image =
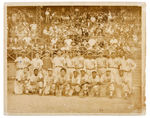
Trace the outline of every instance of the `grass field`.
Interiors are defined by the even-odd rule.
[[[47,114],[52,113],[76,113],[83,113],[81,114],[88,113],[129,113],[133,112],[136,113],[140,112],[139,110],[135,110],[132,104],[132,99],[130,98],[126,100],[122,98],[115,98],[99,97],[87,97],[81,98],[77,96],[67,97],[63,96],[59,97],[55,96],[49,96],[29,95],[14,95],[13,92],[13,83],[12,79],[11,82],[9,79],[8,84],[9,89],[8,87],[7,112],[10,113],[16,113],[14,114],[20,113],[24,114],[29,113],[27,114],[34,113],[43,113]]]
[[[115,114],[121,113],[125,114],[126,113],[140,113],[141,111],[141,107],[134,107],[135,103],[136,105],[140,104],[138,105],[142,104],[138,101],[141,99],[141,89],[134,91],[136,96],[132,96],[128,99],[118,98],[112,98],[112,99],[105,97],[87,97],[81,98],[77,96],[69,97],[62,96],[62,97],[53,96],[49,96],[29,95],[14,95],[13,92],[13,80],[8,80],[7,82],[8,90],[7,94],[8,96],[6,102],[7,100],[7,113],[14,114],[20,113],[25,114],[29,114],[33,113],[36,114],[40,113],[47,114],[60,113],[58,114],[69,113],[78,113],[82,114],[93,113],[117,113]],[[133,75],[133,80],[134,86],[137,85],[141,85],[141,65],[140,60],[137,60],[136,63],[137,63],[137,67]]]

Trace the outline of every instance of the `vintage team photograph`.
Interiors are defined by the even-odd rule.
[[[145,6],[141,3],[128,4],[126,3],[109,3],[105,4],[101,3],[6,3],[4,16],[5,18],[4,29],[5,39],[4,37],[5,66],[5,76],[4,80],[5,88],[5,114],[12,115],[22,115],[43,114],[47,115],[56,114],[68,114],[87,115],[92,114],[105,115],[110,114],[114,115],[123,114],[145,114],[145,41]]]

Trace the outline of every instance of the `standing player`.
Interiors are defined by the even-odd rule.
[[[65,68],[62,68],[60,71],[60,75],[58,75],[58,80],[57,78],[58,81],[56,94],[60,96],[64,95],[63,94],[64,85],[68,82],[69,82],[69,80],[66,73],[67,73]]]
[[[111,70],[112,75],[112,79],[113,81],[117,81],[118,75],[119,77],[118,71],[119,67],[119,63],[118,60],[119,62],[118,58],[114,58],[116,57],[115,52],[113,52],[112,51],[111,56],[107,61],[108,68]]]
[[[32,67],[33,71],[34,69],[38,69],[39,72],[42,68],[43,62],[40,58],[39,52],[36,52],[35,57],[36,58],[33,58],[31,62]]]
[[[39,86],[39,82],[40,82],[42,78],[42,74],[40,73],[38,69],[34,69],[32,76],[30,77],[29,84],[31,86],[28,87],[29,93],[36,94],[34,93],[39,93],[41,95],[43,91],[42,88],[44,86]]]
[[[84,62],[85,67],[89,77],[92,73],[92,71],[97,69],[97,65],[96,60],[92,58],[91,54],[90,52]]]
[[[67,56],[65,60],[66,60],[66,64],[67,72],[68,76],[72,77],[74,69],[75,69],[74,64],[73,57],[73,53],[71,52],[69,52],[69,56]]]
[[[50,88],[53,83],[54,79],[53,70],[50,68],[48,68],[48,72],[45,76],[44,74],[44,89],[43,93],[46,95],[49,95],[50,93],[50,89],[52,88]]]
[[[72,58],[74,59],[74,65],[75,69],[77,69],[79,71],[84,68],[84,59],[80,52],[78,51],[77,50],[76,54],[77,52],[76,57]]]
[[[132,83],[133,79],[132,81],[133,77],[132,79],[132,74],[135,68],[136,68],[136,64],[135,63],[131,58],[127,58],[127,56],[125,56],[124,62],[125,68],[124,66],[125,70],[125,80],[127,83],[129,87],[130,93],[132,92]]]
[[[14,89],[14,93],[17,94],[22,94],[23,92],[23,84],[24,72],[24,68],[28,66],[28,63],[25,63],[28,62],[30,60],[27,61],[27,58],[25,58],[24,53],[23,51],[20,56],[16,58],[15,62],[17,70],[16,73],[16,77]]]
[[[108,69],[107,71],[106,69],[106,73],[102,75],[101,80],[102,85],[100,87],[100,92],[101,96],[105,96],[108,95],[110,89],[108,89],[111,82],[114,82],[110,79],[112,78],[111,72],[112,71]]]
[[[47,50],[46,49],[43,59],[42,57],[43,64],[42,68],[43,70],[43,74],[46,75],[48,74],[48,69],[52,68],[51,69],[53,68],[53,63],[51,58],[50,57],[49,51]],[[45,78],[45,77],[44,76],[44,78]]]
[[[61,74],[60,73],[60,69],[65,67],[65,59],[62,55],[62,54],[61,50],[58,50],[57,52],[57,56],[55,56],[53,60],[54,68],[54,73],[57,75]]]
[[[99,83],[100,81],[99,76],[98,76],[96,71],[92,71],[92,74],[89,78],[90,81],[91,79],[90,88],[91,88],[90,92],[90,96],[99,96]]]
[[[79,74],[77,70],[76,69],[73,73],[72,81],[71,85],[72,83],[72,87],[74,90],[74,94],[77,95],[78,95],[78,94],[80,91],[80,78]]]
[[[99,55],[97,59],[96,58],[97,64],[97,69],[98,73],[102,75],[103,74],[106,72],[106,61],[107,59],[106,58],[102,56],[102,52],[99,52]]]

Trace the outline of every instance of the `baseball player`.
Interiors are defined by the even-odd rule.
[[[122,84],[123,92],[124,98],[127,99],[130,94],[130,89],[127,82],[124,81]]]
[[[101,79],[101,83],[102,85],[100,87],[100,95],[103,96],[109,95],[108,94],[109,90],[109,86],[111,82],[111,77],[112,79],[111,74],[111,70],[107,69],[105,73],[105,74],[102,75]]]
[[[53,71],[51,68],[48,68],[48,72],[44,77],[44,89],[43,93],[46,95],[49,95],[50,93],[50,88],[53,83],[54,80]]]
[[[42,87],[40,86],[39,85],[39,80],[43,78],[42,77],[41,72],[40,74],[38,69],[34,69],[34,71],[30,78],[29,83],[30,86],[28,87],[29,93],[35,94],[35,93],[39,92],[39,94],[42,94],[42,89],[41,91]]]
[[[92,71],[92,74],[89,78],[90,81],[91,79],[90,88],[91,88],[90,92],[90,96],[99,96],[99,83],[100,81],[99,76],[98,76],[96,71]]]
[[[85,69],[81,69],[83,70],[80,70],[80,74],[81,84],[86,84],[84,83],[89,82],[88,79],[88,75],[86,73]]]
[[[30,77],[29,68],[27,66],[24,70],[24,92],[25,94],[29,94],[29,89],[28,91]]]
[[[57,52],[57,56],[55,56],[53,60],[54,68],[54,73],[57,75],[61,74],[60,73],[60,69],[65,67],[65,62],[66,64],[65,59],[62,55],[61,57],[62,53],[61,50],[58,50]]]
[[[109,94],[110,98],[112,98],[114,94],[115,88],[114,84],[115,83],[111,82],[109,88]]]
[[[25,67],[23,55],[25,54],[21,53],[19,57],[16,58],[15,62],[17,70],[16,71],[16,78],[14,86],[14,93],[17,94],[22,94],[23,92],[23,85],[22,81],[24,77],[24,67]]]
[[[52,68],[50,69],[52,69],[53,67],[53,63],[51,58],[50,57],[49,51],[47,50],[46,50],[43,58],[42,59],[43,63],[42,67],[44,75],[47,75],[48,73],[48,69]]]
[[[112,52],[111,56],[107,61],[108,68],[110,69],[112,74],[112,78],[110,78],[114,81],[117,81],[118,75],[119,77],[118,71],[119,67],[119,63],[117,58],[114,57],[116,57],[115,52]]]
[[[69,52],[69,56],[68,56],[65,58],[66,62],[67,73],[71,78],[73,74],[74,69],[75,70],[73,57],[73,53],[71,52]]]
[[[132,74],[136,67],[136,65],[134,61],[130,58],[129,58],[127,59],[126,60],[126,66],[125,79],[129,87],[130,91],[131,94],[132,91],[132,80],[133,82]]]
[[[97,59],[96,58],[97,64],[97,69],[98,73],[102,74],[106,72],[106,58],[102,56],[102,52],[99,52],[99,55]]]
[[[72,58],[74,59],[74,65],[75,69],[77,69],[79,71],[84,68],[84,60],[83,55],[82,57],[79,51],[77,51],[77,53],[76,57]]]
[[[89,53],[87,58],[86,58],[84,63],[86,70],[88,74],[88,76],[91,76],[92,71],[95,70],[96,70],[97,66],[96,60],[92,58],[91,53]]]
[[[74,72],[73,70],[73,75],[71,85],[72,83],[72,87],[74,90],[74,94],[77,95],[78,95],[78,94],[80,91],[80,78],[79,73],[76,69]]]
[[[33,71],[34,69],[38,69],[38,71],[40,71],[42,67],[43,63],[43,62],[40,58],[39,52],[36,52],[35,57],[36,58],[33,58],[31,62],[32,67]]]

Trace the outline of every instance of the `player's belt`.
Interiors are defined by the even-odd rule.
[[[66,68],[74,69],[76,67],[68,67]]]
[[[107,68],[105,67],[97,67],[100,68]]]
[[[75,69],[83,69],[83,67],[75,67]]]
[[[130,72],[132,71],[124,70],[122,71],[126,72]]]
[[[90,69],[88,68],[85,69],[90,70],[95,70],[95,68]]]
[[[17,68],[17,70],[21,70],[25,68]]]
[[[63,66],[55,66],[55,68],[63,68]]]
[[[114,69],[119,69],[116,67],[108,67]]]

